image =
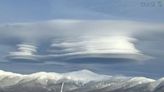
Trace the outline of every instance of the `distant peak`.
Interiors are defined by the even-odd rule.
[[[71,72],[69,73],[79,73],[92,74],[97,74],[89,70],[85,69],[82,69],[84,70],[80,70]]]
[[[84,70],[78,70],[82,72],[95,73],[91,71],[86,69],[82,69]]]

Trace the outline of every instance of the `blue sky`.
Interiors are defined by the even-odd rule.
[[[163,14],[164,16],[163,8],[164,10],[163,4],[163,0],[88,0],[38,0],[36,1],[32,0],[13,0],[15,1],[7,0],[0,0],[0,23],[21,22],[26,22],[41,21],[55,19],[122,19],[122,20],[126,19],[130,20],[147,21],[154,21],[163,22],[164,17]],[[150,4],[153,3],[153,5]],[[142,4],[144,3],[145,5]]]
[[[164,0],[0,0],[0,34],[1,38],[0,43],[0,54],[1,56],[0,69],[15,72],[28,73],[40,71],[45,71],[64,72],[83,69],[89,69],[96,72],[107,74],[121,75],[140,76],[144,76],[156,78],[157,77],[162,77],[164,73],[163,70],[164,64],[163,60],[164,51],[162,51],[164,45],[162,40],[164,36],[163,31],[141,31],[143,30],[130,32],[131,25],[133,30],[138,26],[134,26],[136,25],[141,26],[143,21],[144,28],[147,28],[144,23],[155,23],[160,24],[164,23]],[[38,54],[46,56],[44,55],[48,54],[47,49],[51,50],[50,46],[53,42],[55,43],[59,40],[55,38],[60,38],[59,41],[63,39],[65,43],[69,39],[73,40],[74,37],[82,36],[89,36],[93,35],[99,38],[99,34],[104,35],[108,34],[112,36],[114,31],[109,29],[114,27],[110,25],[116,26],[114,29],[120,30],[116,33],[124,33],[128,34],[128,37],[137,39],[138,41],[134,42],[135,49],[142,52],[146,55],[151,56],[156,58],[141,62],[136,62],[134,59],[134,62],[120,62],[120,60],[116,60],[116,64],[113,59],[103,59],[101,63],[100,60],[90,59],[86,58],[84,62],[73,62],[77,59],[67,62],[60,62],[61,59],[52,58],[47,60],[55,61],[59,61],[59,62],[33,63],[33,62],[28,63],[24,62],[23,63],[15,62],[10,61],[6,62],[6,57],[8,53],[17,50],[17,44],[26,44],[31,43],[38,48]],[[113,20],[115,22],[99,22],[94,22],[94,20],[105,20],[109,21]],[[79,39],[75,40],[74,44],[78,44],[79,41],[83,42],[80,37]],[[120,40],[131,45],[131,43],[127,40]],[[90,41],[86,43],[84,39],[84,44],[90,44]],[[82,48],[88,46],[90,45],[82,45]],[[119,29],[117,28],[117,24],[122,28]],[[81,20],[76,22],[70,20]],[[96,40],[97,42],[101,42],[101,38],[100,40]],[[91,41],[95,42],[94,37]],[[98,27],[89,27],[93,25]],[[103,29],[102,32],[96,32]],[[56,19],[59,22],[55,22]],[[128,28],[122,26],[124,26],[130,27]],[[96,49],[100,47],[95,47]],[[154,26],[154,30],[156,30]],[[129,34],[133,33],[133,35]]]

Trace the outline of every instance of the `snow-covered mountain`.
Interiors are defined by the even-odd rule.
[[[164,92],[164,78],[162,78],[158,80],[151,79],[143,77],[133,77],[117,76],[113,76],[103,75],[97,74],[88,70],[83,70],[66,73],[43,72],[40,72],[26,75],[9,72],[7,72],[0,70],[0,92],[61,92],[62,89],[62,92]]]

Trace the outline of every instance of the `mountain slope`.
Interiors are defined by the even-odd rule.
[[[103,75],[97,74],[88,70],[83,70],[66,73],[43,72],[40,72],[27,75],[19,74],[15,73],[7,72],[1,70],[0,73],[0,92],[59,92],[61,91],[61,87],[63,84],[63,92],[164,92],[164,78],[162,78],[158,80],[151,79],[143,77],[127,77],[119,76],[111,77],[113,76]]]

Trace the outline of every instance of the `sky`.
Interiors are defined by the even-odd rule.
[[[163,58],[164,53],[163,49],[164,45],[163,41],[164,37],[164,0],[0,0],[0,65],[0,69],[3,70],[21,73],[31,73],[40,71],[59,72],[65,72],[83,69],[88,69],[92,71],[104,74],[116,75],[139,76],[143,76],[155,78],[163,77],[164,75],[163,69],[164,65]]]

